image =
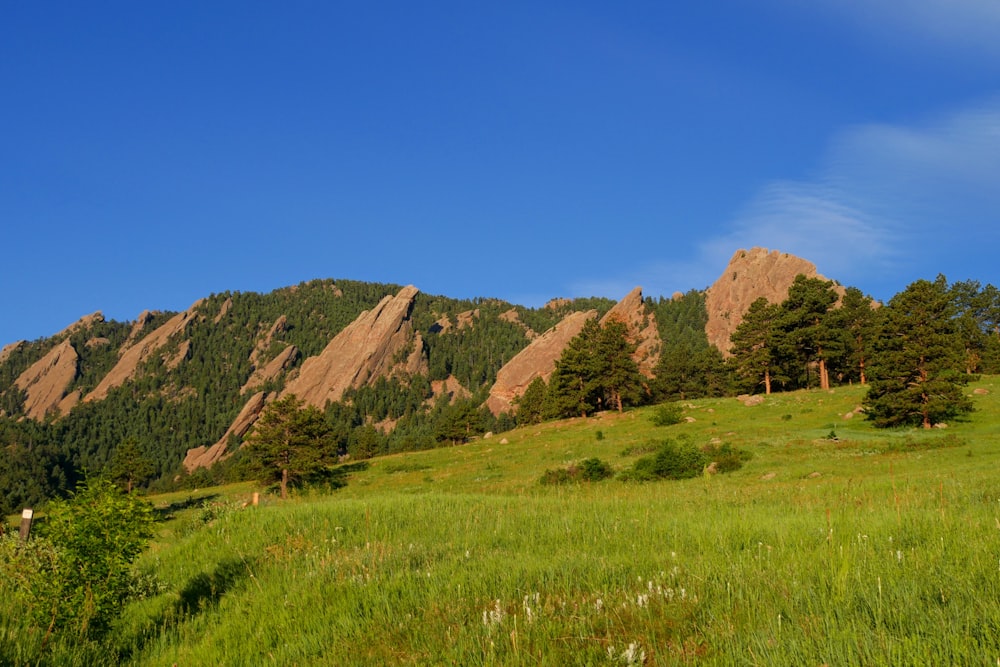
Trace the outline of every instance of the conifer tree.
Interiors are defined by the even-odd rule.
[[[960,388],[967,380],[964,370],[963,344],[956,332],[954,303],[943,275],[933,282],[920,279],[892,298],[884,310],[872,367],[873,378],[864,403],[869,417],[880,427],[916,425],[926,428],[972,410],[972,404]]]
[[[831,282],[799,274],[789,288],[787,298],[781,303],[781,312],[778,323],[779,344],[790,358],[795,359],[805,379],[804,386],[809,386],[809,376],[812,365],[817,365],[820,389],[829,389],[829,361],[840,353],[839,341],[835,331],[828,324],[828,314],[838,298]]]
[[[267,480],[280,482],[281,497],[286,498],[289,484],[310,478],[337,460],[337,442],[332,429],[321,411],[313,406],[304,406],[304,402],[293,394],[289,394],[266,407],[245,441],[252,468],[260,472]]]
[[[770,303],[766,298],[762,297],[754,301],[744,315],[743,319],[731,336],[732,348],[732,359],[735,375],[754,388],[763,385],[766,395],[771,394],[773,382],[779,377],[778,352],[775,344],[776,326],[781,310],[779,305]]]

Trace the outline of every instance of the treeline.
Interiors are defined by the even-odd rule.
[[[644,378],[630,357],[636,348],[622,325],[612,322],[603,327],[592,321],[565,349],[548,384],[538,378],[519,400],[517,423],[533,423],[547,419],[586,415],[599,410],[696,398],[860,384],[870,387],[865,403],[869,418],[879,426],[915,425],[929,427],[968,412],[972,406],[960,387],[979,373],[1000,373],[1000,290],[971,280],[950,285],[942,275],[934,281],[917,281],[883,306],[856,288],[840,288],[833,282],[799,275],[780,304],[761,298],[753,303],[732,335],[729,358],[708,343],[705,333],[706,318],[703,295],[693,291],[680,299],[646,303],[656,315],[664,343],[653,378]]]

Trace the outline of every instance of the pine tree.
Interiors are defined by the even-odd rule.
[[[839,351],[838,338],[833,329],[827,325],[829,311],[838,299],[832,282],[799,274],[789,288],[787,298],[781,303],[781,312],[777,326],[779,345],[789,357],[797,361],[808,388],[810,369],[814,363],[817,367],[820,389],[828,389],[830,385],[828,363],[831,358],[836,357]]]
[[[876,334],[877,312],[873,307],[873,299],[853,286],[846,290],[839,307],[830,313],[831,318],[830,325],[835,331],[839,331],[843,339],[844,359],[843,370],[847,379],[856,379],[863,385],[867,384],[867,369]]]
[[[972,404],[960,388],[968,379],[964,373],[963,344],[956,332],[954,303],[943,275],[932,282],[920,279],[892,298],[884,311],[872,368],[873,378],[864,403],[869,417],[880,427],[919,425],[926,428],[972,410]]]
[[[289,394],[266,407],[251,432],[246,438],[246,453],[250,458],[251,466],[271,481],[280,481],[281,497],[286,499],[288,486],[292,483],[305,480],[315,475],[337,460],[337,443],[330,425],[326,420],[322,412],[313,406],[307,406],[293,394]]]
[[[732,362],[736,376],[749,383],[753,389],[763,384],[766,394],[771,394],[773,382],[777,379],[778,367],[778,358],[775,343],[776,325],[781,312],[780,305],[769,303],[766,298],[762,297],[754,301],[744,315],[743,319],[731,336],[732,348]]]
[[[540,376],[534,378],[517,401],[517,410],[516,417],[518,425],[535,424],[542,421],[545,396],[547,389],[545,381]]]

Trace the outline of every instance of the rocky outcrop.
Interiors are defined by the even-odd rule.
[[[233,302],[231,298],[227,298],[222,304],[218,313],[213,320],[213,324],[218,324],[226,316],[233,305]]]
[[[273,359],[262,367],[255,368],[249,379],[241,389],[240,393],[245,394],[252,390],[278,378],[284,372],[293,365],[299,355],[299,349],[293,345],[288,345]]]
[[[166,345],[172,336],[181,333],[196,314],[196,309],[203,301],[199,300],[186,311],[178,314],[140,340],[124,347],[117,363],[92,391],[83,398],[84,403],[104,399],[109,391],[120,386],[134,377],[140,364],[149,359],[152,354]],[[135,324],[129,338],[130,342],[141,329],[140,322],[148,323],[152,315],[144,311]],[[189,351],[182,343],[177,353],[167,361],[176,365],[186,357]]]
[[[539,334],[533,330],[521,320],[518,311],[514,308],[510,308],[510,309],[500,314],[498,319],[515,324],[523,329],[528,340],[533,340],[538,337]]]
[[[298,358],[300,352],[296,346],[287,344],[271,361],[263,362],[263,357],[274,345],[277,336],[285,332],[288,327],[286,317],[282,314],[272,325],[266,334],[258,339],[250,356],[250,362],[254,370],[250,377],[241,389],[240,393],[244,394],[263,385],[268,382],[276,379],[284,372],[293,365]]]
[[[142,333],[146,327],[154,318],[156,314],[155,312],[144,310],[139,315],[133,324],[128,337],[123,345],[123,350],[132,346],[136,340],[140,338]]]
[[[187,450],[183,464],[185,469],[190,472],[200,467],[210,467],[224,457],[231,437],[242,438],[256,421],[267,402],[267,397],[264,392],[257,392],[244,406],[236,419],[219,441],[209,447],[201,446]]]
[[[26,343],[23,340],[5,345],[0,351],[0,364],[4,363],[12,353],[19,349]]]
[[[452,374],[445,380],[436,380],[431,382],[431,386],[432,398],[426,402],[432,403],[441,396],[447,396],[450,404],[459,399],[469,398],[471,394]]]
[[[727,355],[731,346],[730,337],[741,322],[743,316],[753,301],[762,297],[773,303],[779,303],[785,300],[789,288],[798,274],[823,279],[813,263],[790,254],[758,247],[747,250],[738,250],[732,257],[726,269],[706,293],[706,307],[708,318],[706,332],[709,342]]]
[[[571,339],[578,335],[587,321],[597,317],[597,312],[592,310],[584,312],[574,312],[564,318],[556,325],[534,340],[501,368],[486,402],[487,407],[496,415],[513,410],[513,401],[525,391],[530,383],[538,376],[547,382],[563,350]]]
[[[55,335],[56,338],[67,337],[81,330],[85,330],[97,323],[104,322],[104,317],[101,311],[97,311],[81,318],[60,332]]]
[[[26,393],[24,408],[25,414],[30,418],[41,421],[49,414],[71,409],[76,401],[64,402],[69,388],[78,373],[79,356],[67,338],[22,373],[15,381],[15,385]]]
[[[655,316],[645,305],[641,287],[636,287],[601,318],[602,325],[610,321],[619,321],[625,324],[629,340],[637,346],[633,358],[636,362],[641,373],[647,377],[652,377],[659,358],[661,340]]]
[[[307,404],[322,408],[329,402],[338,401],[347,389],[360,387],[379,377],[426,372],[426,361],[421,337],[414,334],[409,316],[418,290],[412,286],[406,286],[395,296],[387,296],[372,310],[363,312],[357,319],[336,335],[318,356],[306,359],[297,376],[286,385],[283,394],[294,394]]]

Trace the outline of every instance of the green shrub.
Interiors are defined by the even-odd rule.
[[[599,481],[613,476],[614,472],[609,464],[598,458],[590,458],[583,460],[580,464],[581,478],[585,481]]]
[[[613,476],[614,472],[610,465],[598,458],[590,458],[582,461],[578,464],[572,464],[564,468],[546,470],[540,480],[541,485],[558,485],[571,483],[600,481]]]
[[[623,479],[634,481],[650,481],[662,479],[683,479],[695,477],[701,474],[708,461],[704,453],[692,444],[685,443],[679,444],[669,440],[661,443],[655,454],[651,456],[641,458],[635,462],[632,468],[623,475]]]
[[[668,426],[680,423],[683,419],[683,413],[682,409],[679,405],[671,404],[663,404],[656,407],[653,412],[651,420],[655,426]]]
[[[120,614],[126,601],[148,586],[136,580],[132,565],[152,535],[153,517],[152,506],[134,496],[125,494],[110,481],[98,479],[85,482],[70,500],[53,502],[49,505],[43,531],[29,542],[30,547],[13,549],[8,544],[5,557],[0,558],[0,575],[14,577],[23,596],[24,608],[45,637],[53,630],[64,629],[79,639],[98,638],[107,631],[112,620]]]
[[[753,456],[751,452],[737,448],[732,447],[729,443],[719,445],[709,445],[703,448],[702,450],[709,461],[715,464],[715,471],[718,473],[725,473],[739,470],[745,462],[749,461]]]

